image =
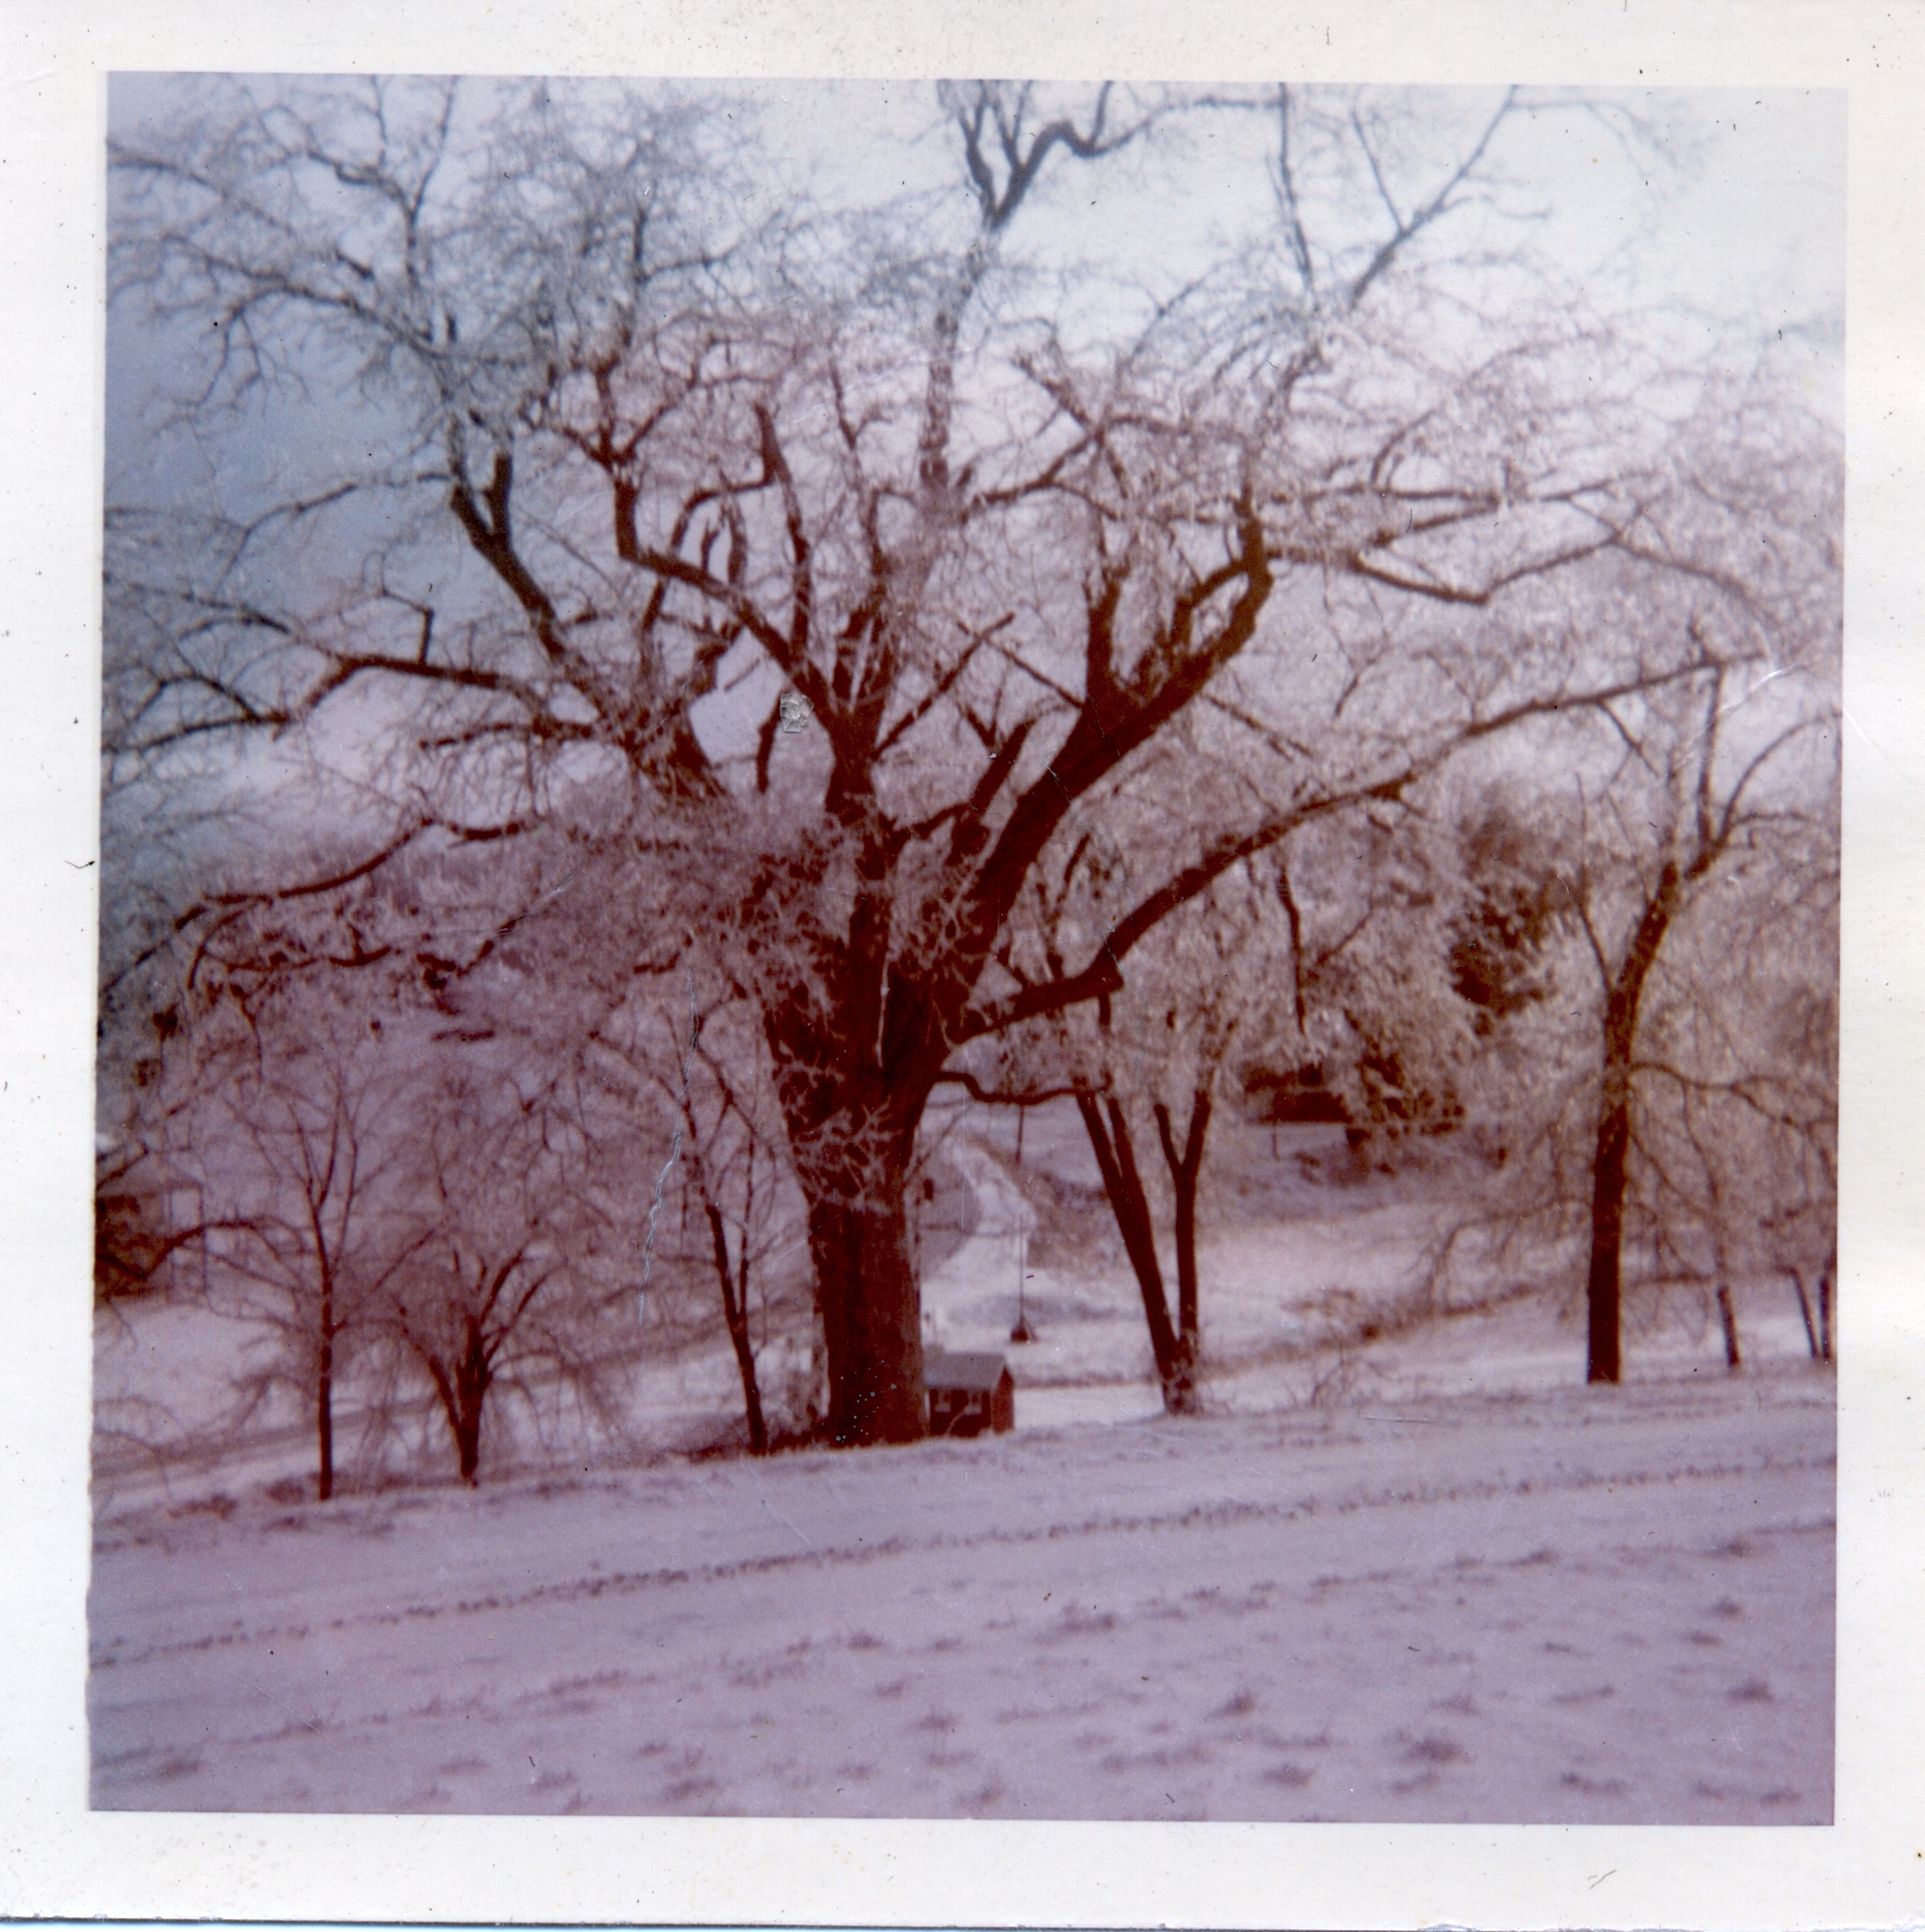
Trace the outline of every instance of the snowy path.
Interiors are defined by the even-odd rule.
[[[1142,1426],[641,1470],[468,1493],[416,1490],[286,1510],[265,1502],[121,1514],[101,1524],[91,1609],[95,1806],[110,1808],[1725,1823],[1818,1822],[1831,1816],[1834,1429],[1830,1379],[1789,1373],[1501,1400],[1400,1401],[1333,1413]]]

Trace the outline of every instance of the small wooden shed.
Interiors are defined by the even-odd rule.
[[[1014,1381],[1004,1357],[992,1352],[939,1352],[926,1357],[925,1377],[931,1436],[973,1437],[986,1430],[1000,1433],[1014,1427]]]

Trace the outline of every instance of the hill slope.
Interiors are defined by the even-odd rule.
[[[100,1524],[91,1610],[94,1804],[101,1808],[1715,1823],[1824,1822],[1832,1808],[1834,1417],[1830,1376],[1790,1370],[1494,1397],[1375,1396],[1345,1410],[1073,1430],[849,1455],[823,1453],[524,1481],[477,1493],[412,1489],[287,1510],[263,1497],[108,1511]]]

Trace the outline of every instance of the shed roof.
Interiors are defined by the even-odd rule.
[[[926,1357],[925,1387],[960,1388],[970,1390],[993,1391],[1003,1375],[1009,1372],[1004,1356],[992,1352],[938,1352]]]

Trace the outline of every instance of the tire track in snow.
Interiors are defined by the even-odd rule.
[[[141,1650],[95,1653],[90,1661],[95,1669],[130,1668],[167,1658],[273,1640],[301,1641],[320,1627],[335,1634],[430,1622],[442,1618],[495,1614],[688,1585],[699,1585],[807,1567],[839,1567],[906,1557],[1117,1536],[1149,1536],[1189,1529],[1217,1529],[1346,1516],[1380,1510],[1492,1502],[1513,1497],[1621,1491],[1835,1469],[1834,1456],[1694,1465],[1665,1471],[1575,1472],[1561,1476],[1393,1487],[1327,1502],[1311,1496],[1294,1501],[1196,1503],[1180,1510],[1092,1517],[1078,1523],[1012,1528],[993,1526],[965,1534],[886,1538],[693,1566],[671,1566],[538,1584],[518,1593],[480,1596],[299,1624],[242,1628],[151,1645]],[[1829,1517],[1821,1522],[1775,1525],[1760,1533],[1809,1533],[1836,1527]],[[1650,1545],[1650,1554],[1677,1546]]]

